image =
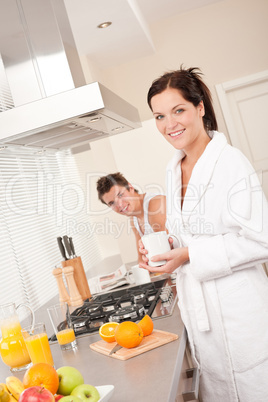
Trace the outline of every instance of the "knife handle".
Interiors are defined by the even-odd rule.
[[[66,236],[63,236],[63,239],[65,247],[70,258],[71,256],[72,258],[72,251],[70,245],[68,236],[64,235]]]
[[[62,242],[62,238],[61,237],[57,237],[57,240],[58,244],[61,254],[65,261],[66,259],[67,261],[67,259],[64,247]]]
[[[72,254],[75,259],[76,257],[76,255],[73,242],[72,237],[69,237],[69,242]]]

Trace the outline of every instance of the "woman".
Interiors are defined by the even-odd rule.
[[[155,261],[166,259],[167,263],[161,267],[161,272],[177,272],[177,286],[181,315],[187,330],[193,358],[200,370],[200,386],[202,401],[207,402],[254,402],[268,402],[268,281],[261,264],[268,260],[268,207],[257,176],[249,162],[241,152],[228,144],[225,136],[217,131],[217,124],[209,90],[202,80],[199,70],[195,68],[182,69],[168,73],[153,82],[148,94],[148,102],[156,121],[157,128],[164,137],[176,150],[173,158],[168,165],[166,178],[167,194],[167,220],[166,225],[169,232],[179,235],[183,246],[179,248],[174,247],[169,253],[153,257]],[[158,268],[148,267],[146,253],[141,244],[140,252],[144,254],[141,266],[155,273]]]

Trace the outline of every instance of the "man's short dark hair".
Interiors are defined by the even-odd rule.
[[[100,178],[97,182],[97,187],[98,197],[101,202],[105,204],[103,200],[103,195],[109,192],[113,186],[118,185],[127,188],[128,191],[129,189],[129,183],[123,175],[119,172],[115,173],[109,174]],[[139,192],[136,189],[135,192]]]

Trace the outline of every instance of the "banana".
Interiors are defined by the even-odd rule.
[[[10,402],[10,395],[7,389],[6,384],[2,383],[0,383],[0,401],[3,402]]]
[[[4,393],[5,391],[5,387],[3,383],[3,386],[0,382],[0,399],[1,397]]]
[[[5,392],[7,392],[10,398],[9,397],[9,402],[17,402],[17,398],[16,400],[11,393],[9,391],[5,383],[0,383],[0,388],[1,386],[3,387]],[[1,401],[1,397],[0,399]]]
[[[7,387],[5,383],[0,383],[0,387],[1,385],[3,387],[5,391],[8,391]]]
[[[8,393],[10,398],[9,401],[10,402],[17,402],[17,399],[14,398],[12,394]]]
[[[25,388],[21,380],[14,376],[10,376],[6,378],[6,385],[9,393],[17,400],[19,399],[20,395],[24,390]]]

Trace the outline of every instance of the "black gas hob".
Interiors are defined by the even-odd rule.
[[[172,314],[177,299],[176,286],[171,283],[169,279],[165,278],[148,283],[127,288],[111,291],[107,293],[103,293],[96,295],[89,299],[85,300],[83,306],[76,308],[71,313],[71,318],[76,336],[97,332],[102,324],[112,321],[120,323],[124,321],[140,321],[146,313],[153,319],[162,318]],[[62,322],[59,326],[59,330],[64,328],[66,323]],[[49,340],[56,341],[55,334]]]

